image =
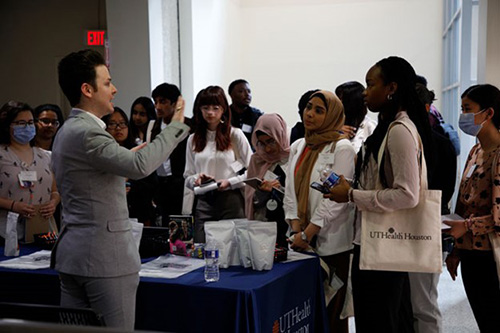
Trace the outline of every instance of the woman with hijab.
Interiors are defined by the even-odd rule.
[[[349,268],[349,255],[352,248],[353,230],[353,207],[346,203],[336,203],[323,199],[322,193],[310,187],[312,181],[321,182],[321,177],[324,170],[330,170],[348,177],[352,177],[354,173],[355,152],[349,140],[341,138],[340,130],[344,124],[344,110],[341,102],[331,91],[321,90],[311,94],[304,113],[305,138],[297,140],[290,148],[287,185],[285,189],[285,196],[284,203],[286,219],[291,228],[291,247],[295,250],[305,250],[312,246],[327,265],[331,273],[330,278],[334,275],[342,281],[343,285],[337,292],[328,305],[328,313],[331,332],[348,332],[348,324],[347,319],[340,320],[340,316],[345,300]]]
[[[268,221],[273,221],[277,222],[278,233],[277,234],[277,243],[281,246],[286,246],[286,234],[288,227],[285,221],[283,206],[283,192],[286,178],[285,173],[288,161],[290,149],[289,138],[286,123],[279,114],[264,114],[257,120],[252,137],[252,144],[256,149],[255,153],[252,155],[247,172],[247,178],[250,179],[255,177],[263,181],[257,189],[247,185],[245,188],[245,210],[247,218],[251,220]]]

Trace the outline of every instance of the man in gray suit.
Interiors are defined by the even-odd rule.
[[[171,123],[150,143],[135,151],[131,151],[121,147],[105,129],[105,125],[100,118],[113,112],[112,100],[117,91],[113,84],[107,67],[101,54],[91,49],[69,54],[58,65],[59,84],[73,108],[69,117],[55,138],[52,156],[52,165],[62,199],[63,215],[63,225],[57,244],[53,250],[51,265],[60,273],[61,287],[61,305],[71,307],[89,307],[102,314],[107,326],[118,327],[128,331],[134,330],[136,293],[139,281],[140,259],[130,228],[125,189],[125,178],[139,179],[149,175],[165,161],[173,150],[189,133],[189,127],[183,124],[184,104],[181,96],[177,102],[176,110]]]

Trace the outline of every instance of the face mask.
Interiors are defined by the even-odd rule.
[[[13,127],[13,137],[15,141],[21,144],[26,144],[30,142],[35,136],[36,132],[35,125],[26,125],[28,126],[20,125],[16,125],[14,126]]]
[[[477,136],[477,135],[481,129],[484,123],[483,121],[481,124],[475,124],[475,116],[485,111],[486,110],[482,110],[476,113],[464,113],[460,114],[459,123],[459,128],[465,133],[472,136]]]

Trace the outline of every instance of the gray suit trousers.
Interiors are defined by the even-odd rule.
[[[116,277],[103,278],[85,277],[60,273],[61,287],[61,306],[67,307],[86,308],[91,308],[96,312],[102,315],[106,326],[120,328],[126,331],[133,331],[135,322],[135,306],[136,294],[139,282],[139,273]]]

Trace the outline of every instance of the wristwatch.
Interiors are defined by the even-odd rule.
[[[304,233],[306,232],[301,232],[301,238],[304,242],[309,243],[307,237],[308,236]]]

